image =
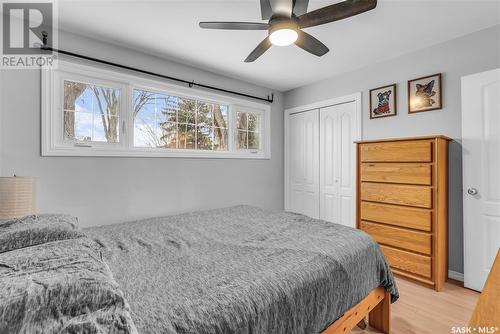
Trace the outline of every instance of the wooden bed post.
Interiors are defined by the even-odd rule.
[[[378,330],[386,334],[390,333],[390,302],[391,298],[390,293],[384,290],[385,295],[382,301],[375,306],[373,310],[369,314],[369,325]]]
[[[344,334],[348,333],[363,319],[368,315],[369,317],[369,325],[385,334],[390,334],[390,304],[391,295],[382,286],[371,291],[370,294],[357,304],[350,309],[340,318],[323,331],[321,334]]]

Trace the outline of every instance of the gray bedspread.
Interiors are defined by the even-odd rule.
[[[46,214],[44,215],[36,215],[28,216],[18,219],[4,220],[0,220],[0,253],[46,243],[52,241],[78,238],[84,236],[77,227],[77,218],[68,215]]]
[[[78,230],[75,217],[56,215],[42,215],[0,222],[0,241],[3,243],[0,248],[0,334],[136,334],[137,330],[129,312],[129,307],[109,269],[102,259],[97,245]]]
[[[382,286],[390,292],[394,301],[399,297],[391,271],[377,244],[362,231],[290,213],[269,211],[247,206],[238,206],[230,208],[191,213],[108,226],[89,228],[84,231],[102,247],[103,255],[130,306],[132,316],[139,333],[266,333],[319,333],[368,294],[374,288]]]

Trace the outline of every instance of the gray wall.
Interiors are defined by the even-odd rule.
[[[39,180],[38,200],[40,212],[62,212],[77,215],[85,226],[113,223],[138,218],[244,203],[279,209],[283,209],[283,107],[289,108],[356,92],[363,91],[363,139],[440,134],[453,138],[450,155],[450,270],[463,272],[461,172],[461,155],[460,76],[500,67],[500,25],[482,31],[423,50],[287,92],[283,95],[276,92],[276,101],[272,106],[272,160],[243,160],[160,158],[108,158],[40,157],[40,72],[32,70],[16,70],[0,71],[0,175],[16,174],[37,176]],[[264,96],[268,93],[267,89],[120,47],[73,35],[61,34],[60,46],[67,49],[151,70]],[[406,107],[406,80],[436,72],[443,72],[444,110],[408,115]],[[369,88],[398,82],[398,116],[369,121],[367,98]]]
[[[449,223],[449,269],[462,273],[463,269],[462,173],[461,140],[461,103],[460,78],[465,75],[500,67],[500,26],[493,27],[426,49],[347,73],[319,82],[289,91],[285,93],[285,109],[362,91],[363,95],[363,139],[370,139],[442,134],[454,139],[450,147]],[[438,72],[443,72],[443,109],[409,115],[407,111],[407,80]],[[397,82],[397,94],[398,116],[369,120],[369,89]]]
[[[271,125],[272,129],[272,160],[149,158],[106,158],[40,157],[40,73],[36,70],[6,70],[0,73],[2,88],[0,102],[0,158],[2,175],[8,175],[15,172],[19,175],[32,175],[38,177],[38,202],[39,212],[61,212],[76,215],[84,226],[107,224],[133,219],[208,208],[222,207],[239,204],[248,204],[277,209],[283,209],[283,117],[282,94],[275,92],[275,101],[272,105]],[[59,47],[66,49],[166,74],[265,97],[270,91],[264,88],[197,69],[167,61],[134,51],[69,34],[61,34]]]

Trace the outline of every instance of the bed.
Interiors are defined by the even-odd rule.
[[[109,309],[112,315],[103,317],[112,321],[104,322],[108,329],[114,324],[122,330],[115,333],[344,333],[354,327],[358,321],[371,312],[370,323],[384,332],[389,332],[389,304],[398,298],[398,293],[391,271],[377,244],[362,231],[291,213],[265,210],[248,206],[238,206],[228,208],[197,212],[112,225],[83,229],[85,243],[92,242],[91,248],[98,254],[116,285],[109,283],[120,307]],[[9,265],[2,256],[10,252],[0,254],[0,264]]]

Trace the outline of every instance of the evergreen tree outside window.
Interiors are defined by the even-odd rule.
[[[215,150],[228,151],[228,115],[229,107],[225,105],[157,93],[136,89],[134,93],[136,104],[134,109],[138,110],[134,119],[135,130],[134,137],[134,146],[139,147],[202,150]],[[147,101],[140,106],[136,105],[141,101],[140,96],[148,96]]]

